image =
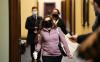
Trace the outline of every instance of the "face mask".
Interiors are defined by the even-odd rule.
[[[52,23],[51,20],[49,21],[45,21],[43,22],[43,26],[46,28],[51,28],[52,27]]]
[[[33,15],[37,15],[37,11],[33,11]]]
[[[53,14],[52,16],[56,18],[60,17],[57,15],[59,14]]]

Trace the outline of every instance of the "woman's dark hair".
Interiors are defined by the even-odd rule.
[[[57,10],[58,14],[60,14],[60,11],[58,9],[54,8],[52,11],[53,13],[53,10]]]
[[[92,0],[97,3],[100,8],[100,0]]]

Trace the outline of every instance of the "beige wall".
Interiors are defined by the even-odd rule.
[[[89,13],[90,11],[89,15],[90,27],[83,28],[82,25],[82,0],[75,0],[75,7],[76,5],[75,10],[76,11],[75,16],[76,22],[75,23],[76,27],[75,31],[76,29],[76,34],[82,34],[87,33],[92,31],[91,28],[92,30],[92,26],[95,19],[94,11],[93,6],[91,3],[92,0],[90,0],[89,7]],[[21,0],[21,37],[26,37],[27,35],[27,29],[26,31],[25,26],[26,18],[32,14],[31,11],[32,6],[37,6],[36,2],[37,0],[27,0]],[[37,1],[39,1],[39,15],[43,16],[43,12],[44,14],[43,9],[44,8],[43,4],[44,2],[48,2],[49,1],[45,0],[44,1],[43,3],[43,0],[39,0]],[[71,6],[67,5],[67,9],[67,10],[69,9],[68,8]],[[67,12],[67,15],[69,15],[69,11],[68,10]],[[51,0],[49,2],[55,2],[55,0],[51,1]],[[60,9],[58,4],[57,6],[56,4],[57,8],[59,8]],[[66,1],[69,2],[69,0]],[[68,2],[67,4],[69,4]],[[67,17],[69,18],[69,16]]]
[[[76,4],[76,11],[75,9],[76,13],[76,16],[75,14],[76,18],[76,34],[82,34],[87,33],[92,31],[91,28],[92,30],[92,26],[95,19],[94,11],[93,7],[91,3],[92,0],[90,0],[89,5],[89,15],[90,27],[87,27],[83,28],[82,25],[82,0],[75,0]]]
[[[8,14],[9,16],[8,9],[8,0],[0,0],[0,62],[9,62],[9,17]]]
[[[82,21],[81,16],[81,8],[82,10],[81,5],[81,0],[75,0],[75,4],[76,8],[75,9],[76,13],[75,17],[76,21],[75,19],[76,23],[75,26],[76,24],[76,29],[75,29],[77,34],[81,34],[81,28],[82,30],[81,25],[81,19]]]
[[[89,10],[90,13],[89,14],[90,18],[89,18],[91,26],[90,28],[92,28],[93,23],[94,25],[95,18],[95,14],[93,6],[91,3],[92,2],[94,1],[92,0],[90,0],[90,7],[89,8],[90,12]]]
[[[36,0],[21,0],[21,37],[26,37],[27,35],[27,30],[25,28],[25,23],[28,16],[32,15],[32,11],[31,10],[33,6],[37,6],[36,2],[38,1]]]
[[[21,0],[21,37],[27,37],[27,30],[25,28],[25,24],[27,17],[31,15],[32,14],[31,9],[33,6],[37,6],[37,0]],[[56,8],[58,8],[61,12],[61,0],[38,0],[39,2],[39,15],[43,17],[44,13],[44,2],[55,2],[56,4]]]

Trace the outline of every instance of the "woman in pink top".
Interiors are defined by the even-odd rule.
[[[37,52],[41,50],[42,52],[42,56],[43,62],[61,62],[62,58],[62,56],[58,46],[59,42],[59,37],[60,39],[60,41],[64,44],[67,55],[68,56],[70,56],[68,46],[66,42],[66,40],[64,36],[65,36],[63,32],[62,32],[60,28],[55,27],[52,22],[52,18],[50,16],[46,16],[48,17],[45,17],[42,23],[43,28],[41,30],[39,35],[38,33],[38,38],[37,42],[38,42],[36,46],[36,50]],[[59,32],[59,33],[58,35],[57,28]]]

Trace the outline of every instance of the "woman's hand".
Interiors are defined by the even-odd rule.
[[[38,53],[37,51],[34,51],[33,55],[34,59],[37,59]]]
[[[76,42],[77,40],[78,35],[72,35],[72,37],[69,33],[64,36],[68,38],[73,42]]]
[[[66,56],[70,59],[74,58],[73,57],[73,56],[69,54]]]
[[[73,35],[69,38],[72,42],[76,42],[77,40],[78,35]]]

